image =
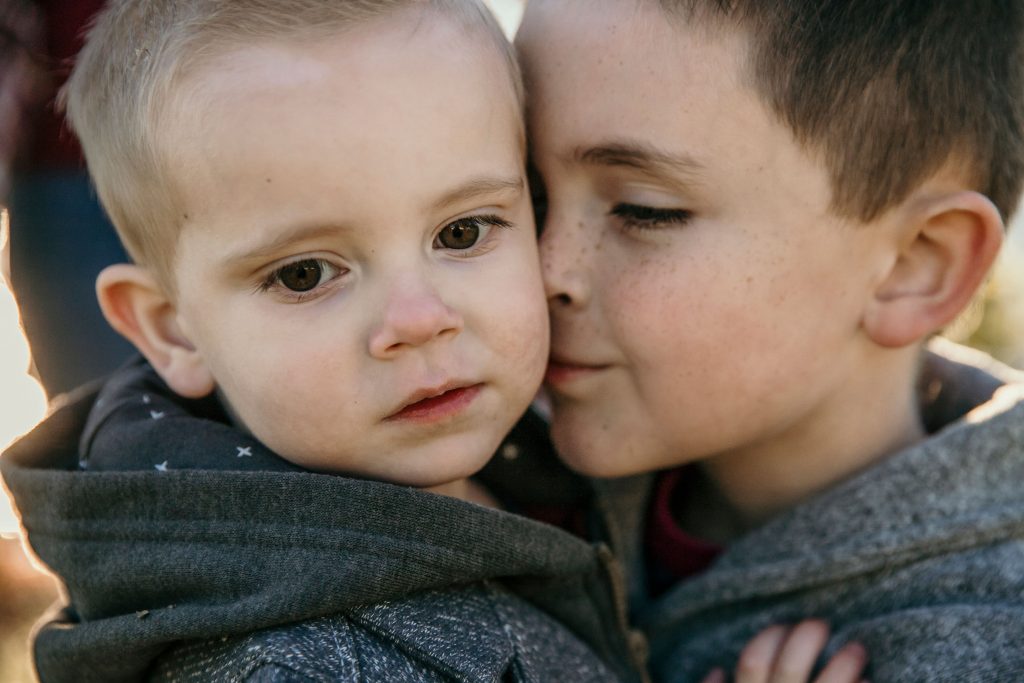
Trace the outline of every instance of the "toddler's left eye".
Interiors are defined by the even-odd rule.
[[[471,216],[454,221],[442,228],[435,238],[433,245],[437,248],[461,251],[470,249],[475,246],[486,237],[492,227],[510,227],[510,223],[496,216]]]
[[[463,220],[445,226],[437,236],[438,243],[444,248],[461,250],[470,248],[479,240],[481,232],[481,226],[474,221]]]

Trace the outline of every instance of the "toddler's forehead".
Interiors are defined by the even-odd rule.
[[[160,106],[167,110],[172,126],[180,116],[187,127],[205,125],[196,115],[206,116],[211,103],[216,102],[224,119],[244,117],[251,104],[239,100],[239,90],[262,90],[269,100],[286,96],[288,89],[333,78],[333,84],[346,83],[344,98],[355,99],[384,92],[392,99],[421,100],[428,94],[431,84],[396,79],[393,67],[379,57],[413,40],[422,29],[419,22],[410,23],[407,12],[380,18],[367,23],[307,39],[292,37],[274,37],[244,41],[227,41],[218,48],[206,50],[201,58],[182,65],[166,95],[167,101]],[[457,40],[457,45],[445,51],[459,54],[468,71],[481,65],[491,71],[493,82],[502,85],[514,102],[515,118],[524,152],[526,143],[523,110],[523,88],[517,62],[507,42],[482,30],[467,34],[465,25],[455,18],[437,14],[429,20]],[[496,108],[505,106],[506,102],[494,97],[494,90],[464,89],[450,107],[465,109],[465,104],[489,102]],[[339,129],[335,133],[357,138],[362,134],[358,128]],[[297,106],[294,115],[301,116],[303,111]]]
[[[250,210],[239,204],[239,191],[257,191],[262,198],[272,197],[284,213],[290,205],[310,207],[309,214],[337,215],[331,195],[344,196],[355,208],[345,214],[354,216],[360,204],[381,215],[381,199],[396,213],[411,204],[426,208],[461,178],[496,164],[513,175],[521,173],[524,149],[522,114],[513,90],[494,77],[503,67],[498,53],[472,41],[459,42],[460,50],[435,51],[455,37],[451,26],[436,26],[410,38],[403,30],[348,37],[350,43],[258,44],[223,53],[179,82],[181,95],[170,109],[163,146],[188,206],[181,216],[184,225],[213,211],[222,215]],[[355,219],[361,230],[377,229],[373,221]]]

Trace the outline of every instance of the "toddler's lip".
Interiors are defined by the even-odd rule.
[[[385,420],[403,420],[432,421],[456,414],[469,405],[479,393],[484,384],[465,381],[452,381],[440,386],[420,389],[409,395],[403,402],[400,407],[389,415]]]

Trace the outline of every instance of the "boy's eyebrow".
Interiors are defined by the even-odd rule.
[[[434,210],[440,210],[460,203],[477,196],[507,192],[511,190],[520,191],[524,190],[524,180],[521,176],[504,178],[500,177],[491,177],[475,178],[468,181],[448,192],[436,201],[434,205]]]
[[[615,166],[623,166],[647,172],[669,172],[687,175],[696,175],[704,169],[704,165],[688,154],[667,152],[640,141],[624,140],[613,141],[590,147],[577,147],[571,156],[574,162],[590,165]]]

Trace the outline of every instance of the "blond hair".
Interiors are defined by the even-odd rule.
[[[173,292],[173,269],[177,234],[187,217],[166,160],[167,151],[158,134],[169,102],[173,101],[175,88],[185,73],[203,66],[210,59],[260,40],[327,39],[342,30],[413,7],[435,10],[464,24],[469,31],[481,31],[501,53],[508,66],[511,86],[521,108],[522,85],[513,51],[491,12],[478,0],[110,0],[94,24],[62,96],[71,127],[79,137],[96,191],[130,256],[139,265],[148,268],[169,292]]]

